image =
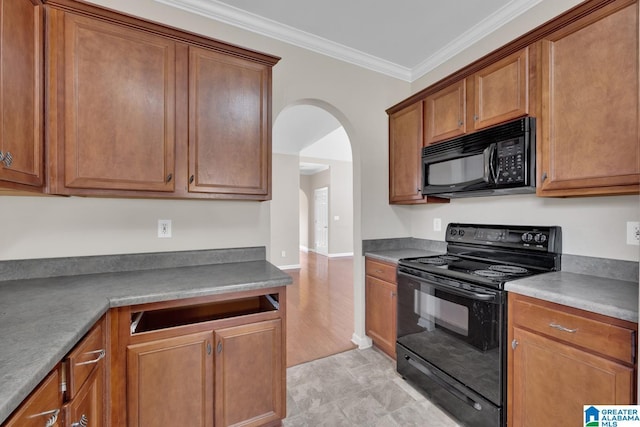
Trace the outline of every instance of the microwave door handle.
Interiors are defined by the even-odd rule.
[[[493,143],[486,148],[483,152],[484,156],[484,181],[488,183],[497,183],[499,174],[499,168],[496,167],[495,157],[497,149],[497,144]]]

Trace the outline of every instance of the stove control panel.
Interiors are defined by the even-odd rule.
[[[460,224],[452,223],[447,226],[446,241],[452,243],[462,243],[488,245],[498,247],[522,249],[545,252],[557,253],[561,253],[561,231],[560,227],[552,226],[532,226],[494,225]]]

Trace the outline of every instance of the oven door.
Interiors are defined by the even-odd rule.
[[[503,382],[505,326],[505,292],[473,285],[423,272],[416,272],[420,277],[401,270],[412,270],[400,267],[398,276],[397,343],[410,351],[437,369],[498,406],[503,406],[504,386]]]

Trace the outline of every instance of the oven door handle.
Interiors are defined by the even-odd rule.
[[[480,403],[475,401],[458,390],[443,379],[435,372],[431,370],[419,363],[415,361],[408,355],[404,355],[404,357],[410,365],[431,379],[455,397],[477,410],[480,411],[483,409]]]
[[[402,275],[407,277],[413,280],[420,281],[425,281],[430,285],[450,293],[469,298],[473,300],[485,302],[495,302],[498,295],[491,293],[480,293],[454,287],[441,284],[428,280],[422,278],[418,278],[412,275],[402,272],[398,272],[398,275]]]

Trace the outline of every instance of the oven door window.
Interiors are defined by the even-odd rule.
[[[414,311],[418,316],[418,325],[429,331],[435,330],[436,325],[448,331],[465,337],[469,337],[469,309],[467,306],[443,299],[437,296],[424,293],[416,288],[414,298],[415,304]]]

